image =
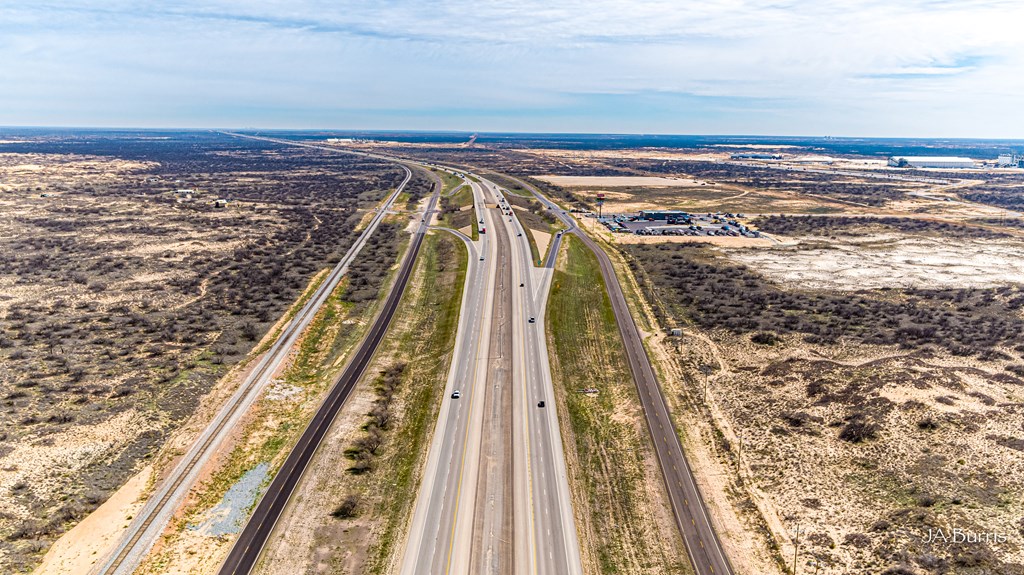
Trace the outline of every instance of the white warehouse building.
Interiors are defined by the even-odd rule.
[[[1016,167],[1020,166],[1022,161],[1024,161],[1024,156],[1020,156],[1015,154],[1002,154],[998,156],[997,162],[997,166],[1002,167]]]
[[[890,156],[888,164],[892,167],[934,168],[971,168],[975,167],[975,163],[972,159],[964,157],[942,156]]]

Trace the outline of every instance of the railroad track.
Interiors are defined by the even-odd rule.
[[[260,500],[218,572],[221,575],[247,575],[252,570],[294,490],[339,411],[364,373],[378,346],[383,339],[397,309],[415,264],[419,250],[428,227],[425,220],[416,232],[384,305],[351,359],[333,385],[267,490]],[[433,209],[439,195],[435,192],[427,209],[428,215]]]
[[[151,548],[173,514],[175,508],[183,499],[195,481],[202,467],[256,399],[259,393],[288,354],[300,335],[308,325],[345,274],[350,264],[366,244],[395,200],[410,180],[413,172],[402,164],[406,177],[377,211],[369,224],[309,300],[288,324],[268,351],[240,387],[232,396],[175,468],[169,478],[163,482],[130,526],[128,532],[109,557],[93,573],[99,575],[126,575],[132,572]]]

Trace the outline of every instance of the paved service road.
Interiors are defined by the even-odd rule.
[[[219,570],[219,575],[244,575],[251,571],[290,497],[323,438],[354,387],[362,377],[379,344],[383,339],[397,308],[416,261],[417,256],[428,227],[425,216],[413,236],[409,249],[403,260],[391,290],[363,340],[317,410],[312,419],[262,497]],[[439,196],[436,191],[430,199],[426,213],[431,214]]]
[[[377,210],[367,227],[306,304],[286,326],[268,351],[234,394],[230,398],[164,481],[160,484],[135,518],[116,547],[92,572],[105,575],[126,575],[132,573],[155,543],[176,509],[195,482],[203,466],[217,449],[227,438],[266,385],[283,360],[287,357],[298,338],[346,273],[351,263],[375,231],[386,212],[411,178],[411,171],[407,167],[405,179]]]
[[[578,229],[573,219],[531,185],[515,178],[510,178],[520,183],[558,216],[597,256],[625,347],[631,371],[637,386],[648,427],[655,445],[657,455],[663,474],[675,517],[696,572],[700,575],[728,575],[733,572],[711,520],[682,449],[680,441],[638,330],[630,312],[610,259],[595,241]]]
[[[524,573],[577,575],[582,570],[555,407],[538,407],[538,401],[552,402],[553,392],[548,364],[543,316],[551,270],[533,268],[528,241],[517,218],[509,218],[507,205],[492,182],[472,182],[477,217],[487,229],[478,242],[469,242],[472,256],[450,378],[416,504],[401,570],[404,575],[425,573],[462,575]],[[449,395],[458,386],[463,396],[456,400]]]
[[[505,362],[503,318],[509,307],[495,298],[511,291],[512,447],[512,569],[505,572],[577,575],[582,572],[550,376],[543,320],[554,260],[561,238],[555,237],[545,268],[534,268],[526,237],[517,218],[502,217],[497,211],[504,207],[497,186],[483,179],[480,184],[472,183],[477,218],[483,219],[488,232],[470,244],[470,262],[452,367],[418,496],[401,569],[403,575],[493,572],[507,563],[507,538],[501,535],[508,527],[507,485],[499,488],[489,460],[503,452],[501,441],[483,440],[483,433],[504,432],[504,423],[493,418],[502,404],[500,390]],[[701,575],[733,573],[693,478],[649,360],[607,254],[575,225],[575,220],[526,182],[520,182],[561,219],[596,255],[604,277],[677,522],[696,572]],[[507,274],[499,274],[499,266],[511,264],[512,290],[497,289],[497,283],[507,281]],[[488,523],[488,514],[477,508],[493,504],[502,508]],[[502,241],[488,239],[506,233],[511,249]],[[463,393],[459,400],[450,399],[455,388]],[[485,195],[498,209],[484,207]],[[366,156],[399,161],[385,156],[361,153]],[[499,368],[489,375],[492,358]]]

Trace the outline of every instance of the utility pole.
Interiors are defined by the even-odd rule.
[[[793,575],[797,575],[797,564],[799,545],[799,540],[801,532],[800,527],[798,522],[795,535],[794,544]]]
[[[713,370],[713,368],[708,364],[704,363],[700,366],[699,371],[704,375],[705,379],[703,388],[703,392],[702,403],[706,406],[706,400],[709,377]]]
[[[742,434],[738,432],[737,434],[739,443],[738,450],[738,475],[742,478],[742,461],[743,439]]]

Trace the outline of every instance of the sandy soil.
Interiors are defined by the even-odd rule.
[[[292,500],[279,522],[260,562],[258,572],[264,575],[290,575],[297,572],[325,573],[339,567],[346,573],[350,569],[356,554],[343,552],[342,548],[353,541],[364,541],[365,533],[360,529],[330,518],[330,514],[344,498],[352,480],[352,475],[341,472],[352,464],[345,451],[359,435],[377,395],[370,385],[359,385],[336,417],[322,445],[338,447],[321,449],[311,462],[305,474],[306,480],[300,483]],[[342,553],[345,557],[339,566],[332,560],[336,553]],[[296,558],[301,558],[300,565],[296,563]]]
[[[694,179],[646,176],[571,176],[549,175],[539,175],[535,178],[557,185],[570,187],[577,186],[598,186],[617,187],[638,186],[661,187],[694,186],[703,185],[703,181]]]
[[[94,461],[102,461],[119,452],[123,443],[144,431],[156,428],[154,423],[146,419],[141,412],[130,408],[96,425],[82,425],[77,428],[51,434],[45,442],[24,443],[16,444],[11,452],[4,458],[4,467],[0,469],[0,491],[6,494],[18,490],[11,488],[23,484],[33,492],[45,493],[56,491],[64,479],[63,474],[73,474]],[[32,511],[15,499],[4,502],[4,513],[23,519],[32,518]]]
[[[795,533],[800,530],[799,565],[818,560],[820,574],[880,573],[897,564],[923,565],[937,557],[957,571],[966,565],[1020,564],[1024,558],[1024,543],[1020,536],[1022,458],[1019,452],[1021,390],[1019,380],[1008,376],[1004,368],[1021,354],[1008,349],[1005,361],[914,353],[889,347],[843,344],[825,347],[806,344],[797,334],[774,346],[756,346],[746,336],[686,329],[682,338],[650,337],[646,342],[661,371],[673,415],[684,433],[689,459],[739,573],[779,573],[774,556],[793,561]],[[928,527],[1000,533],[1009,537],[1007,544],[974,549],[925,542]],[[721,251],[753,259],[749,264],[763,272],[762,254],[782,273],[794,260],[788,249]],[[920,264],[909,254],[873,263],[882,283],[910,274]],[[877,436],[860,444],[840,439],[840,429],[858,412],[877,425]],[[930,256],[953,248],[925,243],[933,240],[895,235],[884,239],[885,251],[910,246]],[[948,255],[953,264],[968,262],[989,248],[1007,255],[1007,246],[957,239],[963,250]],[[853,266],[856,249],[819,250]],[[696,367],[707,364],[715,368],[708,380],[708,405],[704,408],[701,394],[705,378]],[[831,282],[826,287],[848,289],[865,286],[863,277]],[[813,269],[824,257],[819,252],[795,263],[801,270]],[[811,396],[810,385],[823,385],[830,391],[824,396]],[[785,280],[807,288],[807,277]],[[1003,572],[984,567],[971,573]],[[770,540],[779,547],[777,552],[767,551]],[[875,250],[861,247],[864,258]],[[1008,282],[984,277],[979,281]],[[832,267],[821,276],[838,273]],[[1009,248],[1016,255],[1019,243]]]
[[[157,481],[162,479],[177,461],[177,457],[187,448],[223,403],[258,362],[259,356],[235,367],[219,381],[190,420],[169,438],[157,459],[157,469],[152,465],[147,466],[127,482],[108,500],[55,542],[34,575],[75,575],[86,572],[88,567],[104,556],[120,538],[131,518],[145,502],[145,497]],[[285,314],[268,332],[256,346],[258,348],[271,339],[288,319]],[[329,270],[325,269],[318,273],[307,287],[306,292]],[[271,387],[268,395],[275,390],[280,392],[279,387]]]
[[[815,556],[825,561],[827,573],[840,573],[854,565],[877,573],[895,561],[884,549],[888,545],[922,554],[927,547],[920,540],[928,526],[946,525],[1013,534],[1021,508],[1013,493],[1019,493],[1021,458],[998,440],[1020,432],[1019,416],[1003,406],[1018,404],[1022,397],[1014,387],[988,377],[995,370],[970,367],[971,361],[922,361],[900,356],[891,350],[857,347],[862,355],[848,355],[838,362],[823,361],[813,350],[797,345],[766,351],[733,339],[719,339],[719,351],[729,358],[731,366],[712,377],[711,398],[715,417],[733,446],[743,442],[742,468],[752,497],[788,556],[792,556],[792,538],[797,524],[803,533],[802,562]],[[879,438],[862,446],[841,441],[826,424],[841,417],[852,407],[808,402],[802,397],[807,368],[831,381],[830,372],[851,383],[873,374],[883,374],[880,382],[872,384],[859,409],[874,404],[900,406],[879,417]],[[748,370],[784,365],[796,367],[783,386],[768,384]],[[810,427],[787,433],[780,415],[799,408],[812,417]],[[1021,562],[1022,547],[1018,538],[997,549],[1004,561]],[[938,431],[921,431],[916,423],[929,415],[940,422]],[[883,519],[901,526],[897,533],[879,533]],[[992,479],[979,481],[976,473],[983,468],[993,472]],[[959,551],[939,545],[931,550],[940,555]],[[945,504],[933,508],[924,498],[934,497]],[[873,556],[860,551],[880,546]],[[905,516],[900,510],[909,508],[913,513]],[[983,427],[965,424],[984,421]],[[950,369],[945,363],[961,364]],[[750,392],[758,388],[758,399]]]
[[[770,190],[747,188],[734,185],[721,185],[710,183],[704,186],[640,187],[614,189],[594,187],[574,188],[573,193],[592,202],[596,201],[597,194],[604,194],[603,214],[634,214],[641,210],[676,209],[698,213],[724,211],[738,212],[749,215],[767,213],[805,214],[842,212],[847,213],[872,212],[868,207],[841,202],[830,198],[781,190]]]
[[[806,243],[758,250],[728,250],[724,251],[731,259],[749,266],[782,283],[809,288],[849,290],[895,287],[937,288],[948,287],[986,287],[1024,281],[1024,242],[1017,240],[956,240],[888,234],[863,238],[839,240],[805,239]]]
[[[754,238],[737,236],[738,237],[722,236],[644,236],[633,234],[615,234],[614,242],[621,244],[654,243],[696,243],[735,248],[752,247],[768,247],[775,243],[767,237]]]
[[[693,469],[700,490],[711,513],[712,519],[737,575],[776,575],[781,573],[763,534],[763,520],[760,514],[752,512],[750,501],[739,493],[736,472],[718,450],[714,427],[694,406],[700,399],[694,396],[694,390],[684,384],[687,376],[680,362],[680,351],[677,338],[669,338],[660,332],[641,332],[657,372],[673,417],[680,430],[688,462]],[[654,316],[646,302],[639,298],[627,297],[638,324],[655,325]],[[634,278],[615,253],[611,253],[626,294],[640,293]]]
[[[537,245],[539,255],[543,260],[546,256],[547,250],[551,240],[552,234],[536,230],[531,230]]]
[[[124,175],[145,170],[158,164],[151,162],[145,162],[115,159],[107,157],[70,154],[40,154],[0,153],[0,171],[5,177],[0,186],[0,190],[27,190],[38,187],[44,188],[49,192],[53,192],[53,188],[69,188],[82,183],[92,184],[113,181]]]
[[[136,513],[144,503],[144,496],[150,487],[153,474],[153,466],[146,466],[142,471],[130,479],[103,504],[68,532],[52,546],[43,559],[41,564],[33,571],[33,575],[79,575],[85,573],[112,548]]]

